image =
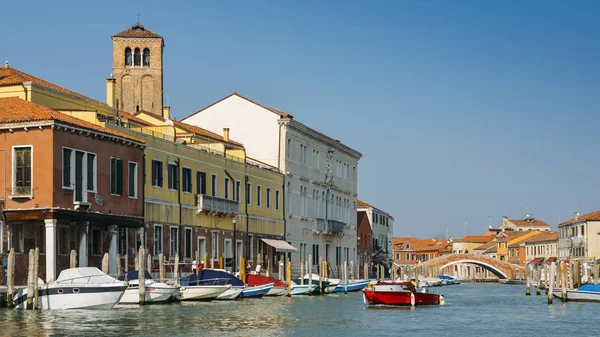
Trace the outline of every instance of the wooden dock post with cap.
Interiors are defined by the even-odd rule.
[[[536,267],[535,278],[536,276],[536,295],[541,295],[541,267]]]
[[[530,296],[531,278],[531,266],[529,265],[527,265],[526,270],[526,296]]]
[[[7,273],[8,271],[7,280],[7,308],[14,308],[14,285],[15,263],[15,257],[14,248],[11,248],[8,257]]]
[[[34,267],[34,301],[33,305],[34,309],[38,309],[39,307],[39,300],[38,287],[39,267],[39,248],[35,248]]]
[[[144,246],[140,246],[138,253],[139,267],[138,279],[139,287],[139,304],[141,305],[145,305],[145,297],[146,292],[145,285],[145,266],[146,262],[145,255],[145,251]]]
[[[291,261],[288,261],[287,264],[287,296],[290,297],[291,297]]]
[[[565,261],[560,261],[560,268],[561,288],[561,298],[562,302],[566,302],[567,300],[567,281],[566,270]]]
[[[34,272],[34,250],[30,249],[29,253],[28,274],[28,283],[27,292],[26,309],[29,310],[33,309],[33,298],[34,292],[33,294]]]

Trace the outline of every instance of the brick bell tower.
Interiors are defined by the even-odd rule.
[[[161,36],[144,28],[138,21],[130,28],[112,36],[113,50],[113,79],[108,79],[115,84],[113,98],[116,102],[107,102],[113,107],[118,99],[118,109],[126,112],[135,113],[139,111],[144,111],[163,116],[163,59],[164,41]]]

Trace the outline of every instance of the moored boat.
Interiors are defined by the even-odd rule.
[[[567,289],[567,301],[578,302],[596,302],[600,303],[600,284],[583,284],[582,286],[576,289],[571,290]],[[555,297],[561,298],[561,288],[554,288],[553,293]]]
[[[327,278],[322,277],[321,280],[321,288],[319,288],[319,275],[315,274],[310,275],[306,274],[303,278],[302,282],[301,283],[300,278],[292,280],[297,284],[308,284],[310,283],[316,286],[312,291],[311,289],[311,294],[317,295],[325,293],[328,288],[330,283]]]
[[[97,268],[93,267],[82,267],[63,270],[55,281],[47,285],[41,284],[38,286],[39,308],[47,310],[54,309],[110,309],[120,300],[128,286],[127,282],[120,281],[110,276],[105,274]],[[15,308],[22,309],[26,309],[27,289],[23,289],[15,294],[14,301]]]
[[[251,287],[254,286],[267,285],[265,284],[273,283],[274,285],[272,288],[265,296],[279,296],[287,294],[287,287],[286,283],[280,281],[272,277],[258,274],[247,274],[246,279],[247,285]]]
[[[444,274],[445,275],[439,275],[438,278],[442,280],[441,285],[453,285],[460,284],[461,282],[461,281],[452,276]]]
[[[333,290],[332,293],[345,292],[343,291],[354,292],[359,291],[366,287],[370,282],[370,280],[363,280],[347,281],[347,285],[346,287],[346,282],[342,280],[339,283]]]
[[[378,282],[376,285],[363,289],[363,300],[366,305],[384,305],[407,306],[433,305],[444,304],[444,298],[442,294],[429,293],[426,288],[419,292],[411,282]]]
[[[310,289],[310,291],[314,291],[318,286],[313,284],[311,285],[305,284],[301,285],[296,283],[293,281],[291,281],[291,295],[308,295]]]
[[[145,272],[145,303],[147,304],[165,302],[178,297],[179,288],[165,283],[156,282],[148,272]],[[119,302],[121,304],[139,304],[139,271],[130,271],[119,276],[117,280],[126,281],[130,284]]]
[[[199,285],[231,285],[231,287],[216,297],[217,300],[231,300],[240,296],[245,286],[241,280],[224,270],[220,269],[208,269],[206,268],[199,271],[197,275],[195,274],[190,275],[189,277],[194,283],[196,280]]]
[[[268,284],[261,285],[250,287],[245,287],[242,292],[241,297],[246,298],[261,298],[267,294],[273,287],[275,283],[270,283]]]

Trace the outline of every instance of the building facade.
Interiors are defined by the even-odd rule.
[[[103,255],[109,253],[109,273],[117,274],[118,233],[132,231],[143,226],[143,194],[142,173],[144,141],[124,133],[103,128],[17,97],[8,97],[0,99],[0,150],[4,155],[0,168],[0,189],[4,203],[0,251],[5,253],[12,248],[16,254],[16,266],[27,266],[29,249],[40,248],[40,275],[45,275],[46,281],[54,280],[60,271],[69,267],[71,250],[76,250],[78,257],[78,266],[95,266],[100,268]],[[17,268],[15,284],[26,284],[27,268]]]
[[[390,214],[363,201],[357,199],[357,216],[359,243],[359,255],[362,247],[362,254],[370,255],[369,262],[374,261],[387,264],[392,257],[392,248],[393,226],[394,219]],[[361,229],[361,221],[366,221],[370,230],[369,238],[365,237],[365,233],[360,233]],[[359,256],[359,261],[366,260],[364,256]],[[368,245],[363,241],[370,239]],[[370,248],[369,252],[364,248]]]
[[[345,261],[357,261],[357,229],[356,218],[357,174],[358,162],[362,155],[339,141],[323,134],[295,120],[292,115],[259,104],[238,94],[234,93],[185,118],[183,122],[205,128],[213,132],[218,132],[224,127],[228,128],[234,136],[244,144],[248,156],[276,167],[285,175],[284,194],[284,207],[286,226],[285,239],[298,250],[290,254],[294,268],[298,272],[301,260],[310,263],[316,267],[321,256],[334,270]],[[307,261],[310,254],[313,261]]]
[[[600,257],[600,230],[600,210],[594,212],[582,215],[575,213],[573,218],[560,224],[559,225],[559,238],[558,242],[559,258],[562,260],[587,260]]]

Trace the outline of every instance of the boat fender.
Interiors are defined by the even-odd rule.
[[[440,305],[444,305],[445,304],[445,300],[443,295],[440,295],[439,298],[439,303]]]
[[[365,305],[368,305],[368,301],[366,296],[363,291],[363,301]]]
[[[415,298],[414,293],[411,292],[411,306],[414,307],[415,305]]]

